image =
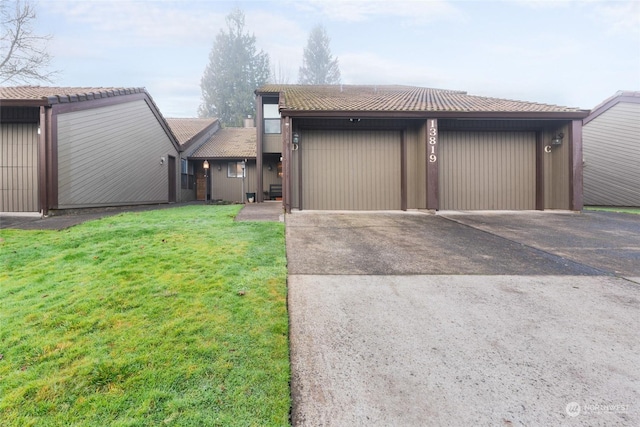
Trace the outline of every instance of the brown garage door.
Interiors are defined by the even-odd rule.
[[[535,209],[535,132],[440,132],[439,195],[439,209],[444,210],[522,210]]]
[[[302,157],[302,208],[322,210],[396,210],[401,208],[400,137],[399,131],[305,131],[300,146]]]

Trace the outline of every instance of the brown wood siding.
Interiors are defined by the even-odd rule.
[[[584,180],[584,205],[635,206],[640,206],[640,104],[635,103],[619,103],[586,124],[583,128]]]
[[[536,145],[535,132],[461,132],[441,131],[439,143],[439,208],[443,210],[522,210],[535,209],[535,149]]]
[[[244,194],[243,191],[243,182],[242,178],[228,177],[228,162],[234,163],[241,160],[230,160],[228,161],[219,161],[211,162],[211,167],[210,171],[211,179],[210,188],[212,200],[221,200],[233,202],[243,202],[246,193],[251,192],[255,193],[257,180],[256,173],[256,163],[252,161],[246,164],[244,183]],[[220,170],[217,169],[220,165]]]
[[[0,128],[0,212],[38,212],[38,143],[37,124],[1,123]]]
[[[263,153],[282,153],[282,134],[263,134]]]
[[[68,208],[148,203],[168,202],[168,155],[177,156],[177,151],[161,125],[144,100],[137,101],[57,115],[58,143],[58,209]],[[161,156],[165,159],[164,164],[160,163]]]
[[[426,209],[426,166],[425,127],[418,129],[413,128],[407,130],[405,134],[407,150],[407,159],[406,163],[407,173],[407,209]]]
[[[559,132],[564,134],[563,142],[561,146],[552,148],[550,153],[545,153],[544,160],[544,174],[545,188],[544,192],[545,202],[545,209],[561,209],[566,210],[570,209],[570,157],[569,126],[564,126],[556,130],[543,132],[543,145],[548,146],[553,136]]]
[[[302,177],[302,209],[338,210],[396,210],[401,208],[401,185],[400,158],[401,152],[400,141],[401,133],[397,131],[305,131],[301,133]]]

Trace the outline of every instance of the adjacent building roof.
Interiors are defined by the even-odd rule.
[[[465,113],[485,113],[502,115],[516,113],[521,117],[528,115],[542,116],[547,115],[560,115],[567,117],[584,118],[589,112],[576,108],[471,95],[463,91],[406,86],[386,86],[334,85],[326,86],[304,85],[266,85],[256,91],[259,95],[280,94],[280,110],[291,115],[302,115],[310,112],[389,113],[407,113],[404,115],[414,115],[428,113],[446,113],[450,116]]]
[[[586,124],[592,120],[596,118],[617,104],[621,102],[636,103],[640,103],[640,91],[623,91],[621,90],[595,107],[587,117],[583,120],[583,124]]]
[[[31,86],[15,86],[11,87],[0,87],[0,100],[3,105],[11,105],[22,106],[31,105],[35,106],[46,105],[50,105],[59,103],[76,102],[139,93],[143,93],[148,95],[145,88],[124,88],[102,87],[53,87]]]
[[[214,125],[218,122],[218,118],[166,118],[166,120],[181,145],[187,145],[192,141],[198,138],[197,137],[205,132],[210,127]]]
[[[257,135],[255,127],[245,128],[223,128],[219,130],[212,136],[189,157],[194,158],[201,159],[222,158],[256,158],[256,145]]]

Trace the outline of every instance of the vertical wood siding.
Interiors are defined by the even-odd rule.
[[[168,202],[168,155],[179,157],[175,148],[144,100],[57,115],[58,125],[58,208],[66,208],[164,202]],[[165,158],[164,164],[159,163],[161,156]]]
[[[444,131],[440,133],[439,180],[440,210],[518,210],[535,209],[535,132],[452,132]]]
[[[407,155],[407,209],[426,209],[426,152],[425,137],[426,127],[423,126],[419,129],[408,129],[406,133]]]
[[[561,146],[552,148],[551,153],[544,153],[545,199],[545,209],[570,209],[571,200],[570,199],[570,157],[569,126],[564,126],[556,130],[543,132],[543,144],[548,145],[556,133],[560,132],[564,134],[564,140]]]
[[[1,123],[0,128],[0,212],[38,212],[38,145],[37,124]]]
[[[584,179],[584,202],[587,205],[640,206],[640,104],[626,103],[619,103],[586,124],[583,129]]]
[[[302,209],[339,210],[393,210],[401,208],[400,179],[400,131],[304,131],[301,136],[302,164]]]
[[[227,175],[228,161],[217,161],[211,165],[211,198],[214,200],[221,200],[235,202],[242,202],[246,193],[251,192],[256,193],[256,164],[254,160],[246,163],[244,183],[244,194],[243,191],[243,182],[242,178],[228,177]],[[240,160],[230,160],[229,162],[235,163]],[[222,167],[218,172],[218,165]]]

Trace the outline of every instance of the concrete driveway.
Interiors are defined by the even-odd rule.
[[[293,424],[299,426],[535,425],[640,425],[640,217],[620,214],[492,213],[449,213],[434,215],[418,212],[340,213],[320,212],[296,212],[286,217],[291,337]]]

